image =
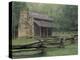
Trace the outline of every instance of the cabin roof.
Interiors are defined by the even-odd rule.
[[[43,27],[53,28],[54,27],[53,22],[44,21],[34,20],[34,24],[35,22],[38,26]]]
[[[34,18],[34,24],[35,22],[38,26],[42,27],[46,27],[53,28],[54,27],[53,22],[53,18],[52,18],[47,15],[35,12],[29,12],[29,16]]]
[[[44,20],[53,21],[53,18],[52,18],[47,15],[35,12],[29,12],[29,16],[33,17],[34,18]]]

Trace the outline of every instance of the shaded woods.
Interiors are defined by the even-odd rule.
[[[56,27],[55,26],[54,31],[61,31],[59,32],[66,31],[77,31],[78,29],[78,6],[72,5],[68,5],[54,4],[49,4],[35,3],[28,3],[22,2],[24,3],[20,2],[13,2],[12,7],[13,5],[12,10],[12,31],[14,38],[16,34],[15,32],[19,31],[17,30],[18,28],[18,23],[19,19],[20,15],[19,17],[20,13],[20,10],[25,9],[29,11],[36,12],[40,13],[45,14],[53,18],[54,23],[53,23]]]

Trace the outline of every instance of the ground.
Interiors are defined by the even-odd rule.
[[[45,52],[46,51],[44,54],[36,54],[40,51],[25,51],[14,53],[13,54],[13,58],[23,58],[27,57],[25,58],[30,57],[39,57],[52,56],[60,56],[73,55],[77,55],[78,54],[78,50],[77,47],[78,49],[77,44],[71,44],[73,45],[68,45],[64,47],[66,48],[46,48]],[[34,55],[34,53],[35,53],[35,54]],[[28,54],[28,55],[27,56],[27,54]]]
[[[64,47],[66,48],[54,48],[48,49],[47,55],[50,56],[57,56],[70,55],[74,55],[78,53],[77,49],[77,47],[78,49],[77,44],[71,44],[73,45],[68,45]]]
[[[15,58],[22,58],[26,57],[24,58],[31,57],[36,57],[49,56],[59,56],[72,55],[77,55],[78,53],[78,44],[77,43],[73,44],[70,44],[70,41],[65,42],[67,43],[65,46],[65,48],[57,48],[59,47],[52,48],[54,47],[50,48],[52,47],[46,48],[45,47],[45,52],[43,53],[39,53],[42,51],[40,50],[34,50],[35,48],[26,49],[16,50],[18,49],[12,51],[16,51],[18,52],[13,52],[12,54],[14,59]],[[17,45],[21,45],[30,44],[32,42],[38,41],[32,38],[27,38],[23,37],[25,38],[17,38],[13,40],[12,41],[12,46]],[[61,33],[60,36],[65,36],[69,37],[73,35],[73,33],[68,33],[70,32],[66,33]],[[58,35],[59,35],[59,34],[58,33]],[[30,50],[31,50],[31,51],[30,52]]]

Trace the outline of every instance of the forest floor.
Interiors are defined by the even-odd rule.
[[[58,47],[53,48],[51,47],[45,48],[45,53],[41,54],[40,52],[39,54],[40,50],[34,51],[28,51],[30,50],[28,49],[22,49],[22,51],[18,52],[12,52],[13,58],[21,58],[34,57],[42,57],[46,56],[44,57],[49,56],[59,56],[72,55],[77,55],[78,53],[78,43],[72,44],[70,44],[70,41],[65,42],[68,44],[64,46],[66,47],[64,48],[56,48]],[[17,45],[24,45],[32,43],[30,42],[34,42],[38,41],[32,38],[17,38],[14,40],[12,40],[12,46]],[[69,33],[62,33],[57,35],[62,36],[64,36],[69,37],[73,35],[75,33],[71,33],[67,32]],[[31,50],[33,50],[33,48],[30,49]],[[18,51],[17,48],[16,50]],[[55,35],[56,35],[56,34],[55,33]]]
[[[42,54],[38,53],[40,51],[31,51],[29,52],[30,51],[25,51],[13,53],[13,58],[25,58],[38,57],[43,57],[56,56],[60,56],[73,55],[77,55],[78,53],[78,48],[77,44],[73,44],[65,46],[65,48],[47,48],[45,49],[45,53]],[[31,55],[26,55],[29,54]],[[34,55],[34,53],[35,53],[35,54]]]
[[[65,46],[65,48],[51,48],[47,50],[48,52],[47,51],[47,56],[59,56],[70,55],[74,55],[78,53],[78,48],[77,44],[73,44]]]
[[[16,38],[12,40],[12,45],[22,45],[29,44],[31,42],[39,41],[33,38],[28,38],[24,37],[22,38]],[[56,36],[68,38],[74,35],[74,34],[78,34],[75,32],[55,32],[51,35]]]

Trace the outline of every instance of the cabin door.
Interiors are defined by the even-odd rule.
[[[47,29],[42,27],[41,30],[41,37],[47,37]]]

